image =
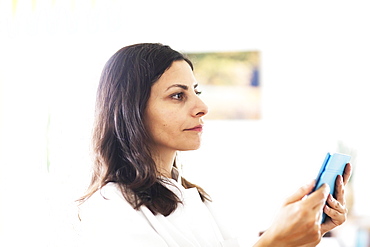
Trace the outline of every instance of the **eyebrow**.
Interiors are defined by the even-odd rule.
[[[178,87],[184,89],[184,90],[188,90],[190,88],[186,85],[182,84],[174,84],[170,86],[169,86],[166,91],[167,91],[172,88],[174,87]],[[194,84],[194,88],[195,90],[198,86],[198,84]]]

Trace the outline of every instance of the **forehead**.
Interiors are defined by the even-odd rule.
[[[196,84],[196,81],[192,70],[190,66],[186,61],[182,60],[180,61],[174,61],[171,65],[162,75],[158,80],[153,86],[160,87],[167,87],[173,84],[183,84],[189,86]]]

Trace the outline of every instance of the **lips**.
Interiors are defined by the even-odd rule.
[[[203,129],[203,125],[197,125],[197,126],[187,129],[183,130],[186,131],[192,131],[201,132]]]

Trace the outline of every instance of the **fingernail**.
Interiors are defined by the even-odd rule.
[[[327,198],[331,201],[335,200],[334,199],[332,195],[330,194],[329,193],[329,198]]]

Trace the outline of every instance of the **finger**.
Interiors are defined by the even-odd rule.
[[[347,217],[347,213],[346,209],[344,213],[343,213],[336,210],[326,205],[323,210],[325,214],[327,214],[328,218],[329,216],[331,220],[336,226],[340,225],[344,222],[345,222]]]
[[[339,212],[340,213],[346,213],[346,209],[345,205],[341,203],[337,200],[331,195],[329,194],[327,201],[327,205],[331,208]]]
[[[301,187],[294,193],[285,200],[285,204],[290,204],[300,200],[308,194],[313,190],[315,184],[315,180],[312,180],[311,182]]]
[[[343,173],[343,178],[344,184],[345,186],[348,182],[351,176],[352,172],[352,165],[349,163],[347,163],[345,169]]]
[[[305,201],[302,202],[308,205],[312,208],[320,207],[321,209],[325,204],[330,191],[330,189],[329,185],[325,183],[320,188],[309,195]]]
[[[338,200],[340,203],[344,205],[345,203],[345,193],[344,186],[343,177],[339,175],[336,179],[335,188],[335,193],[334,193],[336,200]]]

